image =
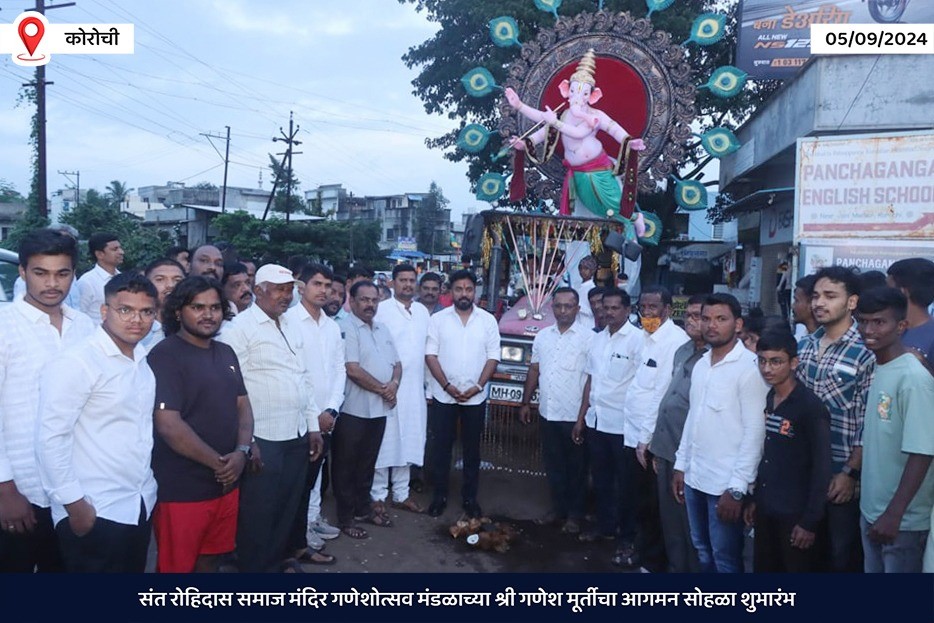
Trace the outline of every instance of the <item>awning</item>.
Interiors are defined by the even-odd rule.
[[[762,210],[778,202],[793,200],[794,194],[794,187],[777,188],[765,189],[754,192],[738,200],[727,206],[724,210],[724,214],[737,214]]]

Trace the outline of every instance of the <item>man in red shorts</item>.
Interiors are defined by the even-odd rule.
[[[261,463],[252,446],[253,416],[237,357],[230,346],[212,339],[219,331],[227,303],[219,283],[201,276],[192,276],[180,282],[166,300],[162,316],[166,338],[152,349],[148,359],[156,378],[154,422],[155,432],[152,465],[159,488],[153,523],[158,549],[157,570],[164,573],[217,572],[220,555],[234,551],[237,526],[240,476],[251,459],[257,468]]]

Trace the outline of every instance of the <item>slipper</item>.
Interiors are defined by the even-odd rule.
[[[318,551],[314,551],[306,549],[301,555],[297,557],[297,561],[302,564],[331,565],[337,561],[335,556]]]
[[[284,560],[280,565],[279,570],[282,573],[287,573],[304,574],[305,572],[298,560],[294,558]]]
[[[424,513],[425,509],[422,507],[410,496],[405,501],[401,502],[393,501],[391,505],[395,508],[419,514]]]
[[[357,526],[350,525],[352,526],[347,526],[341,527],[341,532],[350,538],[357,539],[365,539],[369,536],[366,530]]]
[[[366,523],[380,527],[388,528],[393,526],[393,523],[387,514],[379,514],[374,512],[362,520]]]

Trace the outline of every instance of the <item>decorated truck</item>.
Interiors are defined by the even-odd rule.
[[[523,387],[531,360],[532,342],[538,333],[555,322],[551,306],[553,292],[560,287],[575,287],[579,285],[577,265],[585,256],[592,255],[598,260],[598,279],[615,275],[622,259],[617,251],[623,248],[622,224],[598,218],[489,210],[473,217],[482,220],[482,231],[479,235],[479,259],[484,275],[484,304],[486,309],[497,315],[501,338],[500,362],[490,384],[489,400],[492,405],[517,407],[522,400]],[[530,401],[537,405],[537,391]]]

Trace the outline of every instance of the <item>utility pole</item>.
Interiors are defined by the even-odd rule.
[[[70,182],[71,180],[68,176],[72,175],[76,176],[75,189],[75,210],[80,206],[80,171],[76,171],[72,172],[68,171],[56,171],[61,175],[65,176]]]
[[[37,205],[40,216],[44,218],[48,218],[48,209],[47,198],[48,194],[47,185],[46,117],[45,90],[46,84],[55,84],[45,80],[45,66],[41,65],[36,68],[36,77],[35,82],[25,83],[21,86],[34,86],[36,90],[37,118]],[[36,0],[35,11],[45,15],[45,10],[75,6],[74,2],[45,6],[45,0]]]
[[[224,172],[221,199],[221,203],[222,213],[226,212],[226,195],[229,160],[230,134],[230,126],[226,126],[226,137],[205,133],[201,133],[201,135],[207,137],[210,142],[210,138],[225,139],[226,141],[226,145],[224,159]]]
[[[281,141],[287,144],[286,152],[277,154],[278,155],[284,155],[283,163],[287,163],[287,171],[286,220],[287,224],[290,220],[290,216],[292,197],[291,193],[292,187],[292,155],[296,153],[299,154],[303,152],[294,152],[293,147],[301,144],[303,142],[294,140],[301,126],[294,126],[293,117],[293,112],[290,110],[289,132],[287,136],[280,126],[280,133],[283,138],[275,137],[271,140],[275,142]]]

